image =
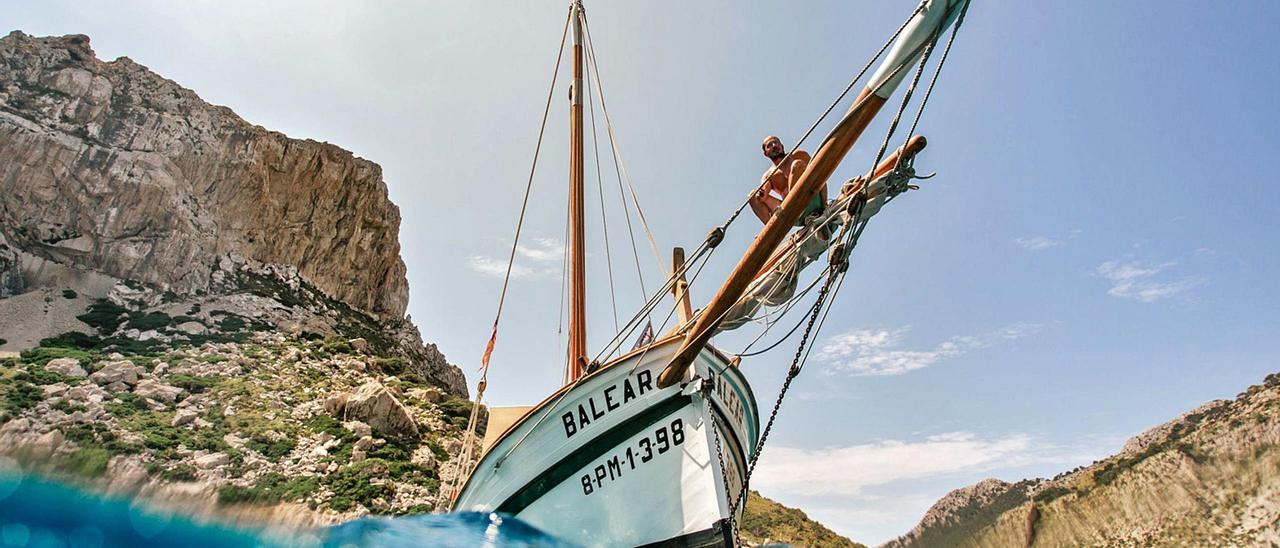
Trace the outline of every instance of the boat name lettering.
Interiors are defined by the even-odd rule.
[[[640,370],[633,378],[629,376],[597,393],[588,397],[586,402],[577,404],[576,409],[570,409],[561,416],[566,438],[571,437],[594,421],[602,418],[607,414],[636,399],[640,396],[654,389],[651,370]]]
[[[683,444],[686,438],[682,418],[677,418],[669,424],[659,427],[650,435],[640,438],[634,446],[627,446],[624,452],[612,456],[598,464],[589,472],[579,477],[584,495],[590,495],[603,487],[607,483],[622,477],[624,472],[634,470],[637,466],[651,462],[658,455],[663,454],[675,447]]]
[[[715,391],[716,400],[720,403],[721,408],[737,423],[737,427],[741,430],[745,431],[745,410],[742,402],[738,394],[726,379],[724,374],[716,376]]]

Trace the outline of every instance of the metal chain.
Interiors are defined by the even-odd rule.
[[[832,269],[827,280],[820,289],[815,305],[812,310],[786,378],[777,397],[769,418],[753,453],[749,458],[746,476],[743,479],[741,491],[730,505],[730,514],[735,513],[739,504],[745,504],[746,496],[749,490],[749,482],[775,421],[785,397],[793,381],[801,371],[800,362],[812,331],[825,300],[835,280],[839,277],[840,269]]]
[[[714,418],[710,393],[714,382],[712,378],[703,380],[704,401],[706,405],[708,425],[713,434],[717,458],[726,495],[727,498],[732,488],[730,483],[724,458],[721,439]],[[735,548],[741,545],[736,518],[736,511],[732,503],[727,518],[733,544]]]

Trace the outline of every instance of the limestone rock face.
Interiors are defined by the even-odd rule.
[[[211,289],[220,262],[231,256],[259,263],[290,265],[312,285],[352,307],[381,320],[403,318],[408,298],[406,271],[398,250],[399,210],[389,199],[379,166],[328,143],[293,139],[246,122],[228,108],[207,104],[194,93],[124,57],[106,63],[96,58],[85,36],[34,38],[15,31],[0,40],[0,239],[0,296],[19,293],[24,288],[14,247],[41,260],[88,269],[165,288],[179,294]]]

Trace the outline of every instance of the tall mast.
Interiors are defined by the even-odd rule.
[[[570,240],[569,244],[570,260],[569,336],[566,379],[572,383],[584,374],[587,363],[586,349],[585,286],[584,184],[583,135],[583,106],[582,97],[585,92],[583,85],[582,21],[584,14],[581,1],[574,0],[572,5],[573,45],[573,81],[571,89],[570,128],[570,163],[569,216]]]

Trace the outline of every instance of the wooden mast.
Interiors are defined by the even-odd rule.
[[[923,0],[921,7],[904,28],[893,48],[849,110],[825,138],[798,181],[791,184],[792,188],[776,212],[757,236],[718,292],[699,315],[669,364],[659,376],[658,386],[664,388],[681,381],[694,359],[716,331],[728,310],[736,304],[776,248],[799,218],[819,189],[828,179],[904,77],[907,68],[919,60],[924,43],[954,21],[958,5],[965,0]]]
[[[572,7],[573,42],[572,47],[573,65],[573,80],[571,89],[570,136],[569,224],[570,232],[569,253],[570,288],[569,305],[569,337],[567,361],[567,381],[571,383],[583,375],[587,366],[587,357],[585,305],[585,269],[583,123],[583,60],[582,41],[583,35],[582,20],[584,16],[582,4],[579,0],[574,0]]]

